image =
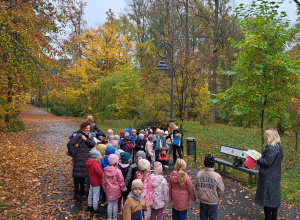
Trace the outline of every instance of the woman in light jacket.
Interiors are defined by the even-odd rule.
[[[257,160],[257,164],[260,165],[259,172],[259,178],[258,178],[255,202],[256,203],[264,207],[265,220],[273,220],[277,219],[277,211],[280,206],[281,194],[281,187],[280,183],[281,177],[281,162],[283,157],[283,153],[281,145],[280,136],[276,130],[265,130],[265,138],[267,145],[262,153],[262,157]]]

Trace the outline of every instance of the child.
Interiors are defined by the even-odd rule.
[[[146,143],[145,150],[147,157],[147,158],[150,162],[153,155],[154,150],[153,149],[154,136],[150,135],[148,137],[148,141]]]
[[[186,219],[187,211],[187,210],[189,206],[189,196],[197,206],[198,202],[196,200],[195,192],[194,192],[192,183],[187,173],[186,172],[186,162],[182,159],[178,159],[175,164],[175,171],[174,171],[170,174],[169,185],[169,191],[170,199],[172,206],[172,215],[173,219]]]
[[[152,190],[151,181],[149,175],[150,167],[150,163],[148,160],[144,159],[140,159],[138,162],[138,166],[139,170],[135,175],[136,179],[141,179],[144,187],[142,191],[143,195],[146,197],[147,205],[148,207],[152,205],[153,203]],[[151,209],[149,208],[145,213],[145,220],[146,218],[147,220],[151,213]]]
[[[131,155],[127,152],[122,152],[121,154],[120,152],[121,158],[121,163],[118,164],[118,168],[121,170],[124,180],[125,180],[130,167],[130,161]],[[127,197],[127,194],[124,193],[119,199],[118,202],[118,213],[121,213],[121,203],[123,197],[123,203],[124,205]]]
[[[93,211],[96,213],[101,213],[98,209],[98,204],[100,192],[100,186],[102,183],[103,172],[100,166],[98,159],[101,155],[99,151],[95,149],[93,149],[89,152],[90,154],[91,159],[90,157],[86,162],[87,168],[86,166],[86,171],[88,174],[90,185],[89,193],[88,198],[88,211]]]
[[[118,156],[114,154],[110,154],[108,158],[109,162],[109,166],[105,168],[105,170],[103,180],[103,188],[106,194],[106,195],[108,202],[107,212],[108,214],[108,220],[113,220],[111,219],[117,220],[118,202],[118,200],[121,196],[121,191],[126,191],[126,187],[124,183],[124,179],[121,170],[118,169],[118,164],[119,158]]]
[[[219,198],[223,195],[224,191],[224,186],[222,178],[219,174],[214,171],[214,166],[215,164],[213,155],[207,153],[204,160],[204,164],[205,168],[201,171],[198,172],[195,187],[197,192],[197,196],[200,201],[200,220],[204,220],[208,219],[212,220],[216,220],[218,215],[218,204]]]
[[[127,189],[127,194],[124,195],[128,195],[130,192],[132,181],[134,180],[135,174],[138,170],[138,161],[141,159],[146,159],[146,155],[144,151],[138,151],[135,157],[134,163],[132,163],[129,169],[125,180],[125,184],[128,190]]]
[[[101,164],[101,168],[103,172],[105,172],[105,168],[109,166],[109,161],[108,159],[109,155],[114,154],[115,152],[115,148],[111,147],[110,146],[109,148],[110,144],[107,144],[107,149],[106,147],[105,154],[106,154],[102,160]],[[106,201],[106,194],[102,186],[100,191],[102,199],[101,200],[101,206],[105,206],[107,202]]]
[[[159,151],[160,153],[160,148],[162,147],[161,145],[160,130],[161,129],[157,129],[155,133],[155,144],[154,148],[155,152],[155,157],[154,161],[156,161],[158,157]]]
[[[168,165],[168,156],[166,152],[166,148],[165,147],[161,147],[160,152],[158,156],[158,157],[157,161],[161,162],[165,168],[168,168],[167,163]]]
[[[164,206],[168,205],[169,203],[169,188],[166,179],[161,175],[162,173],[162,164],[159,162],[155,162],[154,165],[154,174],[150,175],[151,182],[153,193],[153,203],[151,207],[151,220],[163,220],[163,212]]]
[[[139,135],[136,141],[135,142],[135,147],[133,151],[133,159],[135,155],[138,151],[141,151],[139,150],[145,151],[146,142],[148,142],[145,139],[144,134],[139,134]]]
[[[124,205],[123,215],[123,219],[126,220],[132,219],[139,220],[144,220],[144,211],[148,211],[146,210],[148,209],[146,199],[144,195],[142,195],[143,185],[142,181],[139,179],[137,179],[132,182],[131,190],[132,189]]]

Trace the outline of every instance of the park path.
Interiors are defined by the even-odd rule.
[[[80,127],[69,119],[59,117],[32,106],[26,104],[21,116],[26,123],[27,129],[33,131],[30,137],[37,144],[43,147],[48,153],[44,156],[46,161],[49,161],[51,168],[40,177],[42,183],[40,189],[43,196],[43,203],[47,205],[52,217],[49,219],[106,219],[106,215],[94,215],[84,211],[87,206],[87,202],[79,203],[73,200],[72,164],[69,156],[66,155],[67,149],[66,145],[68,140],[68,136]],[[251,190],[242,186],[238,183],[224,179],[225,189],[225,194],[219,206],[219,220],[231,219],[246,220],[260,220],[264,219],[262,207],[254,204],[255,191]],[[300,210],[283,202],[278,214],[278,219],[282,219],[291,220],[300,218]],[[199,207],[190,202],[190,207],[188,210],[188,219],[199,219]],[[189,167],[188,172],[194,184],[198,170]],[[165,219],[171,219],[171,207],[167,206],[164,211]],[[168,181],[169,175],[173,168],[171,167],[165,171],[164,174]]]

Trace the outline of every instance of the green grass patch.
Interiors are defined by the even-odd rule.
[[[8,205],[4,202],[0,202],[0,213],[4,212],[8,207]]]
[[[42,109],[44,111],[51,113],[50,107],[48,107],[48,111],[46,107],[40,107],[40,109]]]

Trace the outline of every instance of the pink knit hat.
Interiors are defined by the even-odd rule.
[[[118,162],[119,161],[119,157],[115,154],[110,154],[108,157],[109,165],[112,165]]]
[[[154,173],[156,174],[160,174],[162,171],[162,166],[161,162],[155,162],[154,165]]]

